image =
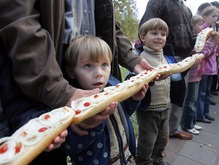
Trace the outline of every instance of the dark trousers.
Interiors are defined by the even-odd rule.
[[[137,151],[136,164],[139,165],[153,165],[165,162],[164,157],[164,152],[169,136],[169,109],[160,112],[152,111],[136,112],[137,117],[137,121],[139,126],[139,136],[138,140]]]
[[[211,88],[211,92],[217,91],[218,75],[217,74],[215,75],[213,75],[212,78]]]

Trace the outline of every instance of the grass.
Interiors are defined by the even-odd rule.
[[[131,120],[133,127],[136,138],[138,137],[138,126],[136,118],[136,113],[135,113],[131,116]],[[122,76],[122,80],[124,81],[125,80],[125,76],[127,71],[126,68],[122,67],[120,67],[121,72]]]

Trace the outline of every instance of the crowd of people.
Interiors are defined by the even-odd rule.
[[[121,81],[120,65],[124,67],[131,72],[128,77],[161,64],[168,64],[170,58],[177,62],[195,53],[193,48],[198,34],[201,30],[210,27],[214,29],[207,41],[203,50],[204,60],[197,61],[192,68],[182,73],[175,75],[168,74],[156,77],[153,83],[147,84],[135,95],[121,103],[113,102],[103,111],[77,125],[71,125],[57,136],[44,152],[39,155],[31,164],[66,164],[66,157],[73,164],[81,165],[104,164],[124,165],[134,161],[138,165],[168,165],[163,154],[169,137],[184,140],[190,140],[202,129],[197,122],[211,123],[215,119],[210,114],[210,104],[214,104],[212,97],[217,94],[218,86],[218,68],[219,38],[217,22],[219,18],[219,2],[204,3],[199,7],[195,16],[182,0],[149,0],[144,14],[139,24],[138,39],[135,53],[130,41],[124,34],[119,23],[115,20],[113,4],[112,0],[30,0],[26,1],[12,0],[0,0],[0,7],[0,65],[0,137],[9,136],[31,119],[58,107],[70,106],[71,101],[100,92],[107,86],[114,86]],[[130,117],[135,111],[139,127],[139,133],[137,145]]]

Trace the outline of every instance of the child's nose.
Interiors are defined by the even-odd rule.
[[[97,68],[95,73],[95,77],[102,77],[103,73],[101,68]]]

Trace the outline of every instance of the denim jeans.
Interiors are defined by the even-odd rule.
[[[184,106],[183,111],[181,122],[182,129],[183,128],[188,129],[192,129],[196,123],[196,113],[197,101],[199,86],[199,81],[197,82],[192,82],[188,83],[187,89],[188,88],[186,97]]]
[[[204,117],[209,115],[210,99],[210,91],[212,79],[212,75],[203,75],[199,85],[199,90],[197,104],[197,120],[202,120],[206,118]]]

